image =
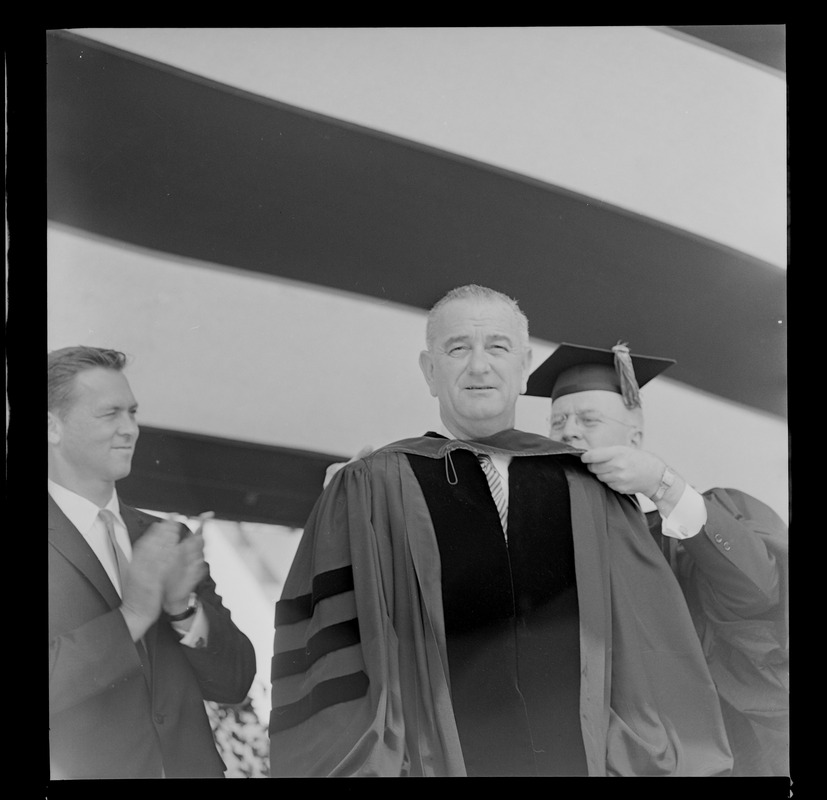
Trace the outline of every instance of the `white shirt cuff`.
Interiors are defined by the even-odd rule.
[[[707,515],[705,503],[701,494],[687,483],[680,499],[670,514],[663,520],[662,531],[665,535],[678,539],[685,539],[697,535],[707,521]]]
[[[207,617],[202,605],[200,603],[191,625],[186,631],[181,624],[173,622],[170,624],[179,634],[183,634],[180,644],[188,647],[197,648],[206,646],[209,629],[209,625]]]

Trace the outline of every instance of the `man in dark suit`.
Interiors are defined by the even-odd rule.
[[[652,534],[679,580],[719,693],[723,716],[734,758],[733,777],[789,776],[788,730],[787,527],[776,513],[758,499],[733,488],[716,488],[700,493],[661,457],[643,448],[644,419],[639,389],[671,365],[673,360],[631,354],[622,343],[609,350],[564,343],[529,377],[527,394],[552,398],[550,439],[587,451],[580,458],[599,479],[618,492],[636,495]]]
[[[69,347],[50,353],[48,359],[49,525],[50,759],[51,779],[193,777],[223,777],[225,768],[214,742],[203,700],[234,703],[244,700],[255,675],[255,654],[250,640],[233,624],[204,563],[202,536],[177,523],[158,519],[119,502],[115,482],[128,475],[139,431],[136,419],[137,403],[122,372],[127,358],[118,351],[87,347]]]

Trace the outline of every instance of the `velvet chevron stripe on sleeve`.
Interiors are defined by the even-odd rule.
[[[328,707],[365,696],[369,682],[364,670],[357,668],[361,658],[357,647],[360,643],[359,625],[353,601],[353,568],[349,565],[321,573],[313,578],[312,592],[280,600],[276,605],[276,625],[280,632],[279,645],[272,661],[271,676],[283,692],[282,696],[290,701],[275,705],[271,718],[270,733],[281,731],[295,726]],[[339,653],[353,647],[350,655],[342,653],[338,658],[329,659],[320,670],[325,673],[332,669],[331,677],[316,674],[314,668],[323,657]]]

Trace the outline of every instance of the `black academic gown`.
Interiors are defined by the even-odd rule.
[[[714,488],[702,494],[707,513],[707,522],[696,536],[680,541],[662,534],[662,519],[657,512],[646,513],[648,526],[678,578],[720,697],[723,717],[734,758],[733,777],[789,776],[789,742],[788,557],[788,530],[782,519],[764,503],[743,492],[729,488]]]
[[[729,774],[731,762],[714,687],[679,586],[650,535],[633,501],[610,491],[585,469],[574,451],[547,438],[512,430],[473,443],[424,436],[393,443],[339,470],[313,508],[276,609],[270,746],[272,776],[457,776],[469,774],[550,774],[564,761],[561,774],[580,774],[573,720],[579,713],[580,734],[589,776],[708,776]],[[505,545],[496,510],[473,452],[511,455],[509,547]],[[475,703],[486,703],[496,723],[474,737]],[[568,487],[568,525],[557,524],[564,513],[554,466],[558,462]],[[573,544],[576,581],[576,615],[568,572],[567,541]],[[531,486],[517,461],[543,472],[541,490]],[[505,770],[481,762],[487,758],[515,759]],[[418,475],[411,464],[421,456],[433,462]],[[427,475],[440,478],[433,492],[422,489]],[[435,497],[455,497],[444,508]],[[526,734],[530,737],[531,759],[526,759]],[[579,626],[579,643],[569,628]]]
[[[512,460],[509,469],[509,512],[506,538],[484,474],[473,452],[459,450],[452,458],[457,480],[452,493],[445,492],[445,468],[441,462],[422,456],[410,456],[411,464],[431,511],[442,565],[442,589],[452,701],[468,776],[586,776],[587,770],[579,719],[580,656],[577,594],[567,481],[557,456]]]

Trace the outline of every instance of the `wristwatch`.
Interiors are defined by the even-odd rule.
[[[196,613],[199,605],[196,593],[191,593],[188,600],[188,606],[186,610],[177,614],[167,614],[168,621],[179,622],[186,620]]]
[[[650,498],[656,503],[660,501],[668,490],[674,483],[676,478],[675,475],[668,466],[665,466],[664,471],[661,477],[659,486],[655,494]]]

